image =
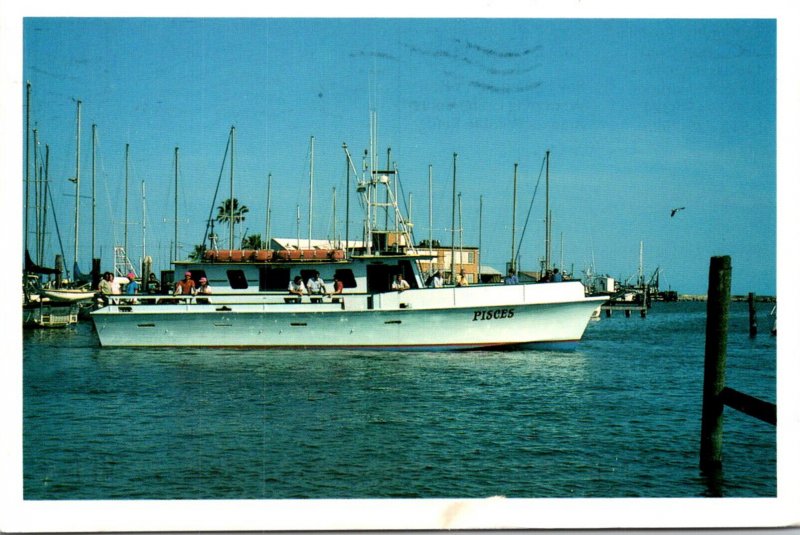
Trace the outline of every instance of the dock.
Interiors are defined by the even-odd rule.
[[[606,317],[611,317],[614,311],[624,312],[625,317],[630,317],[633,312],[638,312],[642,318],[646,318],[648,308],[645,304],[634,302],[617,302],[611,301],[601,306],[601,311],[605,312]]]

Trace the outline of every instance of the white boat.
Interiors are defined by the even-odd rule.
[[[199,261],[174,261],[177,274],[189,273],[195,282],[205,276],[213,290],[212,296],[156,295],[116,296],[108,305],[91,313],[101,346],[167,346],[282,348],[361,348],[395,350],[447,350],[497,348],[573,348],[581,339],[589,321],[606,297],[587,297],[580,281],[519,284],[477,284],[464,287],[427,288],[419,260],[432,258],[415,252],[408,222],[399,211],[391,185],[393,171],[373,171],[359,180],[356,191],[362,194],[366,212],[364,249],[352,250],[314,248],[300,249],[304,240],[297,239],[297,248],[278,250],[211,250]],[[306,282],[318,270],[330,292],[334,275],[344,284],[342,294],[297,297],[288,293],[289,282],[299,275]],[[392,290],[392,280],[400,273],[410,286],[403,291]],[[372,228],[374,220],[394,220],[394,230]],[[380,210],[386,210],[386,217],[373,217]]]
[[[102,346],[193,346],[291,348],[466,349],[509,347],[552,347],[571,348],[580,340],[590,318],[604,298],[585,297],[582,285],[579,281],[509,285],[497,284],[462,287],[424,288],[415,257],[406,255],[391,256],[369,255],[334,262],[206,263],[180,264],[196,279],[207,276],[215,293],[209,297],[191,296],[137,295],[135,304],[129,296],[115,296],[117,302],[91,313]],[[298,301],[285,290],[291,277],[307,275],[317,269],[329,285],[335,272],[346,286],[341,295],[303,296]],[[395,273],[405,273],[411,288],[403,291],[390,290],[391,281]],[[253,291],[265,287],[282,287],[274,291]],[[225,281],[235,281],[235,288]]]
[[[90,302],[95,298],[95,292],[85,289],[51,289],[45,288],[40,291],[42,296],[47,297],[53,302],[85,303]]]

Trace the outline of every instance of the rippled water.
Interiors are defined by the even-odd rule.
[[[24,336],[24,373],[23,470],[25,499],[184,499],[446,497],[613,497],[776,496],[776,428],[727,408],[725,413],[723,479],[712,486],[700,475],[698,464],[705,326],[705,303],[658,304],[646,318],[617,316],[592,323],[576,352],[519,352],[409,353],[345,351],[279,351],[180,349],[101,349],[89,323],[64,332],[26,332]],[[776,339],[767,335],[769,305],[760,305],[761,332],[754,340],[748,337],[747,304],[733,303],[728,348],[728,386],[775,402]]]

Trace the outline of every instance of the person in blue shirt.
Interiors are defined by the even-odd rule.
[[[125,293],[128,295],[132,295],[138,293],[138,289],[139,285],[135,279],[136,275],[132,272],[130,272],[126,275],[129,281],[125,289]]]
[[[561,282],[563,281],[563,277],[561,273],[558,268],[554,268],[553,271],[550,281],[553,282]]]
[[[519,283],[518,278],[513,268],[508,269],[508,276],[505,278],[504,283],[508,285],[517,284]]]

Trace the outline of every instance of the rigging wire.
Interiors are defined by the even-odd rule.
[[[523,227],[516,254],[513,260],[515,266],[518,265],[518,259],[521,248],[521,245],[524,238],[525,231],[527,228],[534,201],[535,201],[537,191],[539,186],[546,161],[546,157],[543,157],[538,179],[537,180],[533,195],[529,207],[529,209],[526,216],[525,223]]]
[[[229,133],[224,154],[216,187],[210,210],[202,243],[204,247],[209,235],[209,226],[213,232],[213,213],[223,174],[227,157],[231,143],[231,137]]]

